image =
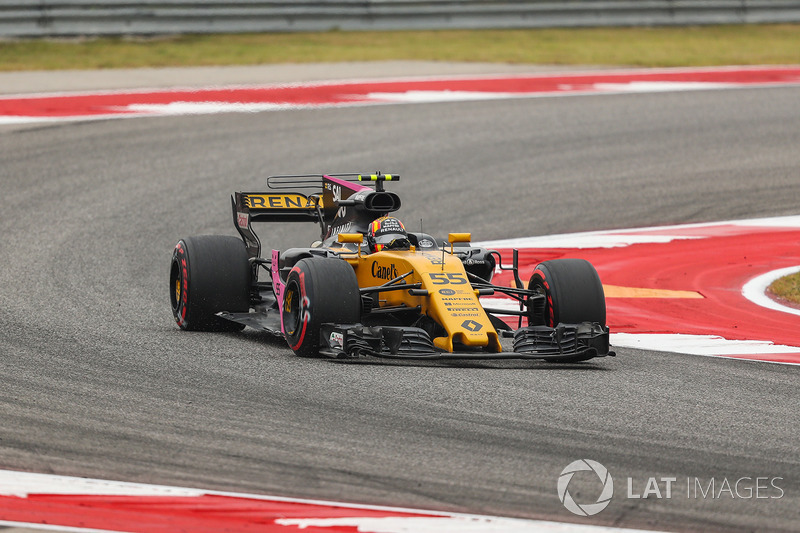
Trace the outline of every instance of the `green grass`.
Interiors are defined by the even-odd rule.
[[[800,273],[796,273],[779,279],[773,282],[768,288],[768,292],[781,299],[800,306]]]
[[[767,64],[800,64],[800,25],[748,25],[666,28],[596,28],[574,29],[440,31],[346,32],[213,35],[193,35],[146,39],[120,38],[106,39],[42,40],[0,41],[0,70],[100,69],[112,68],[221,65],[241,65],[318,62],[397,60],[421,60],[563,65],[623,65],[649,67]]]

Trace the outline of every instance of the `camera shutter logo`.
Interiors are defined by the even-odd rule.
[[[577,460],[568,465],[561,473],[558,480],[557,489],[559,498],[568,511],[580,516],[591,516],[597,514],[607,507],[610,502],[613,495],[613,480],[607,469],[601,464],[595,461],[588,459]],[[592,471],[598,476],[599,480],[602,484],[602,490],[595,503],[581,504],[577,503],[568,491],[568,487],[571,480],[575,473],[581,471]]]

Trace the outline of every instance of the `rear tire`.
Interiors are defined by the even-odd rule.
[[[240,331],[244,326],[215,316],[217,312],[225,311],[236,313],[249,311],[250,273],[249,258],[243,241],[237,237],[209,235],[181,239],[174,249],[170,272],[170,291],[173,315],[181,329],[195,331]]]
[[[544,307],[528,303],[530,325],[543,325],[554,327],[560,323],[576,324],[584,322],[594,322],[606,326],[606,308],[603,287],[595,268],[588,261],[581,259],[560,259],[541,263],[535,269],[530,279],[528,288],[545,296]]]
[[[300,357],[313,357],[318,355],[320,344],[320,326],[325,323],[351,324],[360,322],[361,302],[359,287],[353,267],[344,260],[333,258],[306,258],[297,262],[287,277],[282,306],[282,322],[286,339],[290,347]]]

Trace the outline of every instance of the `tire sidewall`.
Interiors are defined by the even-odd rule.
[[[297,354],[303,356],[314,356],[318,350],[319,340],[314,338],[311,332],[318,329],[318,325],[314,323],[312,310],[311,299],[313,295],[313,277],[307,275],[307,271],[295,265],[289,273],[284,294],[282,317],[285,336],[290,348]]]
[[[543,325],[553,327],[559,322],[557,314],[558,306],[553,302],[557,301],[557,289],[552,284],[552,276],[547,268],[546,264],[538,264],[531,276],[528,289],[537,289],[544,294],[545,298],[544,313],[544,320]]]
[[[188,261],[185,242],[181,239],[174,248],[171,265],[170,281],[172,286],[170,292],[173,315],[179,327],[184,330],[191,329],[187,317],[192,315],[189,311],[189,282]]]

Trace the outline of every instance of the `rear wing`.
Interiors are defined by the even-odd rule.
[[[276,193],[252,192],[235,192],[232,198],[235,210],[240,215],[246,215],[251,221],[271,221],[280,222],[303,221],[317,222],[321,217],[321,212],[323,205],[321,195],[306,195],[298,192]],[[237,217],[237,226],[242,227],[240,217]]]
[[[338,174],[282,175],[267,177],[267,191],[253,192],[235,192],[231,198],[234,223],[247,247],[250,257],[260,257],[261,243],[252,229],[252,222],[316,222],[320,225],[322,239],[329,233],[332,227],[355,221],[362,211],[375,212],[387,212],[399,209],[400,201],[396,194],[383,191],[383,181],[400,181],[397,174],[360,174],[356,173]],[[300,190],[311,190],[308,194]]]

